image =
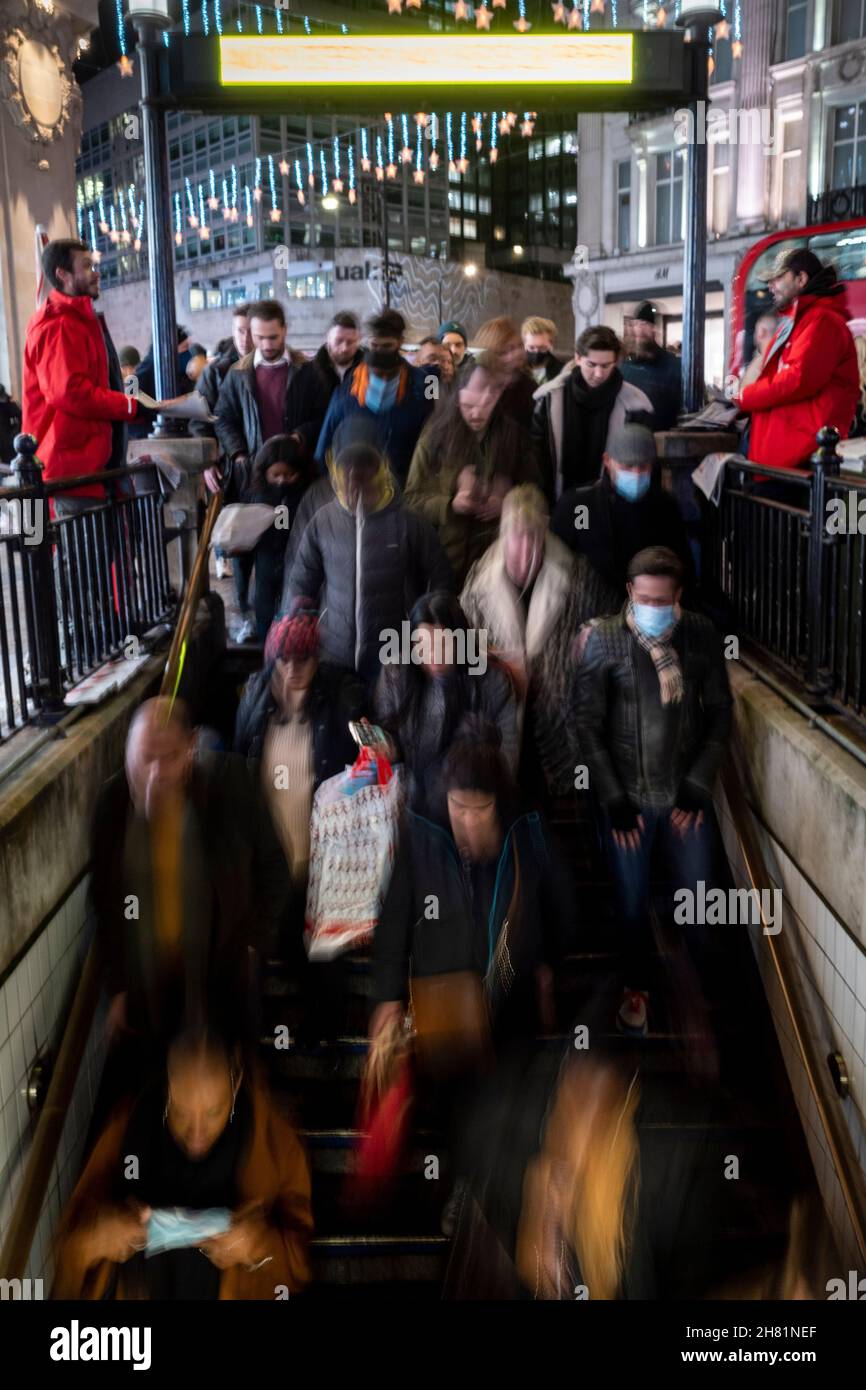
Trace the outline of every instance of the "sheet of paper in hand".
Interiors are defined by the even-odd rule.
[[[138,390],[130,392],[146,409],[158,412],[168,418],[185,419],[212,422],[217,418],[211,414],[204,396],[196,391],[163,401],[156,401],[146,393]]]

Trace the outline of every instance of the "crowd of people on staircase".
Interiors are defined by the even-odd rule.
[[[234,307],[230,335],[209,363],[182,341],[211,414],[219,461],[203,476],[207,489],[238,505],[265,504],[289,520],[266,530],[252,549],[215,559],[215,575],[233,569],[241,649],[256,634],[262,656],[240,695],[234,732],[196,729],[182,699],[149,699],[132,718],[123,768],[105,787],[93,814],[91,898],[108,980],[110,1050],[100,1131],[60,1228],[56,1294],[63,1297],[269,1298],[300,1292],[310,1281],[311,1175],[298,1128],[269,1091],[260,1057],[265,963],[277,957],[300,979],[299,1037],[317,1047],[347,1028],[347,956],[307,960],[307,895],[321,795],[359,759],[382,781],[396,775],[402,793],[376,921],[368,933],[371,1047],[404,1049],[412,1027],[418,1090],[449,1138],[453,1175],[442,1225],[454,1238],[446,1292],[460,1297],[569,1298],[584,1284],[591,1298],[680,1297],[713,1200],[689,1206],[695,1171],[653,1158],[639,1071],[624,1073],[600,1045],[580,1054],[564,978],[581,945],[582,903],[565,824],[582,807],[609,877],[616,988],[597,1027],[641,1043],[653,1028],[660,979],[653,869],[660,865],[668,894],[725,877],[713,790],[731,730],[732,702],[721,633],[699,609],[699,566],[677,501],[662,485],[653,430],[671,428],[679,410],[677,362],[658,344],[650,305],[629,321],[628,352],[610,327],[588,327],[562,362],[551,320],[492,318],[471,336],[459,321],[446,322],[407,359],[403,317],[386,307],[361,324],[340,312],[311,361],[292,349],[284,307],[269,300]],[[59,506],[90,506],[139,404],[122,389],[122,372],[143,370],[126,349],[119,360],[93,307],[99,276],[84,245],[62,241],[46,251],[51,294],[30,328],[25,364],[24,425],[37,435],[47,476],[94,475]],[[798,361],[814,332],[828,353],[821,392],[853,414],[853,381],[825,282],[798,261],[779,280],[815,303],[796,310],[788,346],[741,393],[759,451],[773,425],[772,402],[803,397],[807,375]],[[700,1001],[715,946],[696,931],[684,944]],[[532,1060],[541,1037],[555,1066]]]

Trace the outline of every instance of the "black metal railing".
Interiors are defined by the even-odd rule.
[[[821,194],[812,196],[807,201],[807,225],[812,226],[824,223],[851,220],[866,216],[866,184],[828,190]]]
[[[111,658],[143,654],[143,638],[172,615],[174,603],[169,577],[163,504],[166,488],[157,464],[147,462],[99,473],[103,496],[73,496],[80,487],[94,487],[93,474],[46,484],[31,436],[19,436],[12,471],[18,486],[0,487],[0,741],[35,717],[50,721],[62,713],[67,692]]]
[[[852,474],[841,475],[837,430],[822,429],[809,471],[772,469],[738,461],[729,462],[709,552],[711,576],[717,582],[738,635],[780,664],[812,697],[829,700],[862,718],[866,704],[866,481]]]

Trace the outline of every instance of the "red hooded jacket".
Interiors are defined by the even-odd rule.
[[[739,405],[751,415],[749,459],[769,468],[805,467],[817,447],[816,435],[823,426],[833,425],[845,439],[849,433],[861,390],[855,343],[846,321],[847,313],[841,285],[838,292],[803,293],[792,305],[793,326],[785,337],[785,320],[768,348],[759,378],[740,392]]]
[[[122,392],[110,389],[107,351],[102,327],[89,296],[68,296],[54,289],[28,324],[24,356],[22,429],[35,437],[46,482],[100,471],[109,463],[112,447],[112,422],[129,420],[137,414],[137,401]],[[104,497],[104,486],[97,484],[76,489],[68,495]]]

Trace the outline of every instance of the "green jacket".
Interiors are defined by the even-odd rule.
[[[451,563],[458,585],[462,584],[470,567],[499,536],[499,518],[487,522],[453,511],[451,503],[456,493],[458,477],[465,466],[474,466],[479,477],[491,479],[497,474],[505,475],[511,486],[523,483],[533,483],[540,486],[541,480],[527,433],[519,446],[508,458],[498,446],[500,435],[495,420],[483,435],[475,440],[475,459],[462,454],[458,457],[438,460],[433,453],[430,424],[425,426],[414,451],[404,494],[405,504],[432,524]]]

